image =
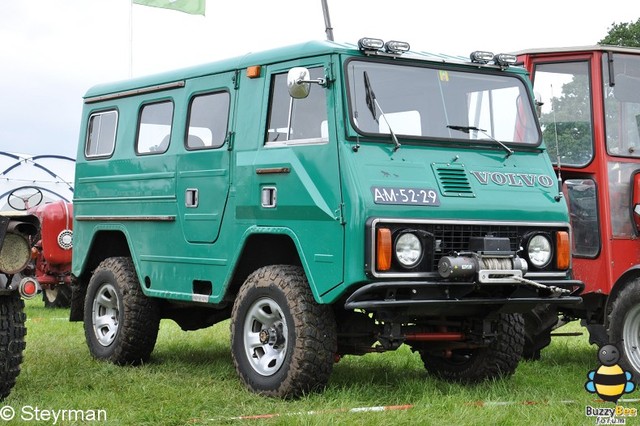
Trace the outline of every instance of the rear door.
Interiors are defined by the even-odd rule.
[[[214,243],[218,237],[228,196],[230,180],[229,168],[230,160],[230,149],[228,131],[234,104],[235,92],[233,84],[234,73],[217,74],[187,81],[186,91],[189,95],[185,132],[182,142],[185,148],[179,156],[177,164],[177,199],[179,216],[185,239],[188,243]]]

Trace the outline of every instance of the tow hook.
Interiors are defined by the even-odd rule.
[[[552,297],[558,297],[564,294],[570,294],[571,292],[570,290],[551,285],[546,285],[521,277],[514,276],[513,279],[522,283],[528,285],[541,289],[545,289],[550,291]]]

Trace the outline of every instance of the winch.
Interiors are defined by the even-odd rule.
[[[510,282],[516,277],[522,278],[528,271],[527,261],[517,256],[511,249],[509,238],[487,236],[485,237],[470,237],[469,246],[470,251],[442,257],[438,263],[438,271],[441,277],[450,279],[471,278],[477,274],[479,281],[483,283]]]

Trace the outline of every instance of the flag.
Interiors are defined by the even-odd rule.
[[[197,15],[205,15],[205,8],[206,0],[132,0],[134,4],[137,4],[146,6],[170,9]]]

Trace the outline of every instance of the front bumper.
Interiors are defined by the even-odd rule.
[[[579,280],[538,280],[539,284],[568,290],[568,293],[560,296],[555,295],[553,291],[529,286],[521,283],[513,283],[479,284],[475,282],[411,281],[378,282],[367,284],[359,288],[348,297],[344,306],[346,310],[361,309],[373,311],[391,310],[417,316],[434,316],[485,315],[492,312],[503,313],[521,313],[526,312],[539,305],[573,305],[582,302],[580,295],[585,285]]]

